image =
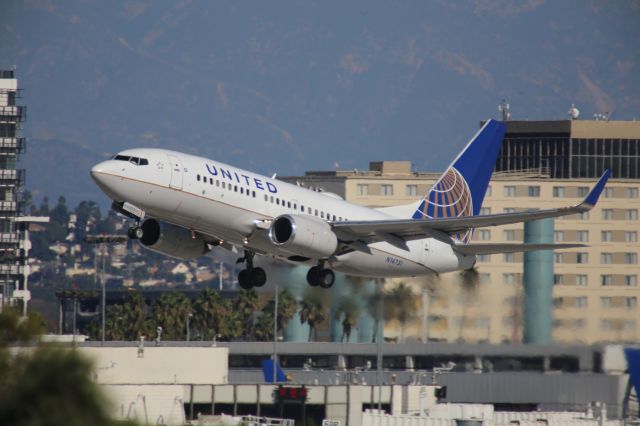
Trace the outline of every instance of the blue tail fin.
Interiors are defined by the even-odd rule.
[[[481,207],[503,138],[506,126],[501,122],[489,119],[485,124],[436,182],[426,195],[413,215],[415,219],[456,217],[478,215]],[[471,238],[471,231],[453,236],[465,243]]]

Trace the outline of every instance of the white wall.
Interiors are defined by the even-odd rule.
[[[79,352],[88,357],[94,362],[94,380],[100,384],[136,384],[140,385],[157,384],[224,384],[228,382],[228,349],[223,347],[152,347],[144,347],[144,353],[139,357],[138,347],[84,347],[78,348]]]

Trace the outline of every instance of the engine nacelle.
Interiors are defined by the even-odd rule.
[[[288,252],[295,255],[299,255],[315,259],[326,258],[334,254],[338,246],[338,240],[336,235],[332,230],[329,224],[313,217],[297,215],[288,215],[284,214],[274,219],[269,230],[269,237],[271,242]]]
[[[146,248],[159,253],[184,260],[188,260],[193,259],[207,253],[210,249],[204,239],[203,235],[196,233],[194,239],[191,231],[185,228],[157,220],[158,219],[149,218],[143,222],[141,226],[143,233],[140,243]]]

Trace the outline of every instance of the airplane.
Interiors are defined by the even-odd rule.
[[[568,207],[497,214],[479,215],[505,131],[504,123],[490,119],[479,130],[420,201],[404,205],[381,208],[370,208],[353,204],[332,193],[320,192],[241,169],[218,161],[168,150],[147,148],[127,149],[93,167],[89,173],[100,189],[113,201],[111,208],[135,220],[127,234],[150,250],[181,259],[192,259],[205,254],[216,246],[232,250],[240,249],[244,255],[237,261],[246,265],[238,276],[239,287],[246,289],[263,286],[268,279],[264,269],[253,264],[255,255],[267,256],[293,264],[309,266],[307,280],[309,285],[330,288],[335,280],[335,271],[356,276],[386,278],[437,274],[473,268],[478,254],[487,254],[582,247],[582,244],[483,243],[471,242],[474,229],[562,216],[588,211],[595,205],[611,174],[607,169],[581,203]]]

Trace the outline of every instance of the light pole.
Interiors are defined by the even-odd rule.
[[[274,317],[274,332],[273,351],[274,355],[273,356],[273,383],[275,384],[277,381],[276,373],[277,375],[277,361],[278,357],[277,350],[277,334],[278,328],[277,330],[278,307],[278,284],[276,280],[275,285],[275,293],[274,298],[275,296]]]
[[[105,342],[105,331],[106,309],[106,286],[105,279],[106,244],[120,244],[125,243],[128,239],[128,237],[123,235],[114,235],[104,234],[102,235],[89,235],[85,236],[84,241],[89,244],[98,245],[100,251],[102,256],[102,272],[100,276],[101,288],[101,339],[103,345]],[[96,268],[96,277],[97,275],[97,261],[95,262]],[[96,257],[98,251],[96,249]]]
[[[382,359],[382,341],[384,337],[383,310],[383,281],[379,279],[378,284],[378,308],[377,306],[378,314],[378,325],[377,330],[378,336],[376,336],[377,344],[377,371],[378,393],[378,410],[381,411],[382,405],[381,401],[382,393],[382,368],[383,364]]]
[[[189,342],[190,340],[190,318],[194,316],[193,315],[191,312],[189,312],[186,317],[186,341]]]

